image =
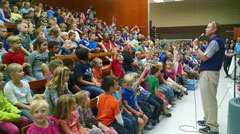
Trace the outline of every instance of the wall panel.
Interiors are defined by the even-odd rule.
[[[38,0],[39,2],[46,3],[50,5],[61,7],[64,7],[72,9],[76,11],[86,12],[90,5],[93,5],[94,9],[95,9],[97,14],[96,13],[97,18],[103,19],[105,21],[109,24],[112,22],[112,17],[114,14],[117,20],[117,26],[121,25],[126,26],[133,27],[134,25],[138,25],[142,32],[146,35],[148,34],[148,0]]]

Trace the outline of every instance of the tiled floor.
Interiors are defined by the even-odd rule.
[[[195,111],[194,95],[194,91],[189,91],[189,95],[185,95],[182,99],[183,100],[177,100],[177,104],[176,105],[170,112],[172,113],[172,117],[168,118],[162,117],[160,123],[155,126],[152,130],[147,132],[147,134],[193,134],[198,132],[188,132],[182,131],[178,128],[183,125],[189,125],[195,127],[196,127],[196,120],[202,119],[203,117],[202,105],[201,101],[200,90],[198,87],[195,91],[196,101],[196,109]],[[221,71],[219,84],[218,89],[217,97],[219,106],[221,102],[222,102],[221,106],[219,107],[218,120],[220,126],[219,131],[220,129],[220,134],[227,134],[227,122],[228,108],[228,104],[229,100],[233,97],[233,80],[229,78],[224,78],[225,74],[223,70],[223,68]],[[181,128],[187,130],[192,131],[197,131],[192,128],[188,127],[183,127]],[[224,97],[226,93],[226,97],[224,99]]]

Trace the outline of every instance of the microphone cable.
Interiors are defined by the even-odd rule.
[[[196,90],[195,92],[196,88],[194,91],[194,103],[195,107],[194,105],[195,111],[195,126],[189,125],[180,125],[178,128],[180,131],[192,133],[200,133],[198,132],[197,117],[197,109],[196,105],[197,107],[196,98],[196,92],[195,94]],[[223,98],[221,100],[219,105],[218,106],[218,111],[222,105],[222,103],[226,97],[227,93],[228,94],[230,87],[228,87],[225,93]],[[183,128],[190,128],[194,130],[188,130]],[[195,78],[194,76],[194,80],[195,82]],[[198,87],[200,88],[200,86]],[[200,90],[202,89],[198,89]]]

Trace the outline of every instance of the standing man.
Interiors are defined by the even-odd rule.
[[[198,41],[196,38],[193,42],[193,48],[194,46],[196,52],[201,60],[200,69],[200,84],[202,103],[204,114],[204,120],[197,121],[198,125],[203,126],[203,128],[200,128],[199,131],[201,133],[214,134],[218,134],[219,132],[217,119],[218,117],[218,113],[217,98],[216,98],[219,79],[220,70],[222,65],[225,48],[224,50],[224,44],[220,37],[218,35],[220,31],[220,24],[214,21],[210,23],[209,23],[206,29],[205,28],[206,36],[209,37],[209,38],[206,49],[205,51],[202,51],[198,45]]]

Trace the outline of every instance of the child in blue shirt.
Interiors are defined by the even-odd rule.
[[[136,94],[137,88],[140,83],[140,81],[135,82],[135,78],[131,75],[133,74],[126,74],[124,78],[124,87],[122,91],[122,98],[123,104],[126,108],[129,111],[136,117],[138,125],[138,134],[140,134],[143,128],[147,122],[148,120],[148,118],[143,112],[139,106],[137,102],[137,98]],[[142,78],[144,74],[146,70],[146,69],[145,69],[142,74],[141,76]]]

